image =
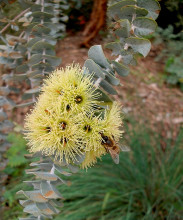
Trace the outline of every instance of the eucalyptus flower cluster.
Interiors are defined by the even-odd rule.
[[[101,95],[93,84],[93,75],[84,74],[84,69],[81,69],[79,65],[72,65],[65,68],[55,70],[44,82],[38,100],[30,114],[27,115],[25,125],[25,135],[32,153],[40,152],[44,155],[54,157],[54,160],[61,163],[64,162],[72,164],[77,164],[78,158],[83,156],[83,160],[81,164],[81,168],[86,168],[92,166],[102,155],[106,154],[106,150],[103,144],[102,134],[114,139],[117,143],[122,133],[120,129],[122,122],[120,105],[114,102],[106,108],[98,111],[99,102],[98,99]]]

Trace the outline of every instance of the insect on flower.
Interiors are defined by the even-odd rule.
[[[120,148],[116,143],[114,139],[115,138],[111,138],[107,136],[105,136],[105,135],[101,133],[102,139],[102,144],[108,153],[110,153],[111,156],[113,160],[116,164],[119,164],[119,158]]]

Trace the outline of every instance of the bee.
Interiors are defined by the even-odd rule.
[[[114,139],[113,135],[111,139],[110,137],[103,135],[105,134],[101,134],[102,138],[102,142],[101,144],[103,145],[107,152],[108,153],[112,156],[111,157],[116,164],[119,164],[119,155],[120,151],[129,151],[129,148],[125,146],[121,147],[123,146],[118,146],[115,140]]]
[[[116,143],[114,139],[104,135],[105,134],[101,134],[102,138],[102,144],[108,153],[110,153],[111,156],[113,160],[116,164],[119,164],[119,158],[120,148]]]

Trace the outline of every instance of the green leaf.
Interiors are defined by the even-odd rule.
[[[77,173],[79,169],[79,167],[75,165],[69,164],[67,164],[68,167],[72,173]]]
[[[115,86],[116,86],[120,84],[120,80],[118,79],[113,75],[109,72],[107,71],[105,71],[105,79],[111,84]]]
[[[33,162],[29,165],[32,166],[37,166],[42,169],[45,170],[51,171],[50,170],[52,169],[53,165],[52,163],[41,163]]]
[[[5,57],[1,56],[0,59],[0,64],[11,64],[14,60],[14,59],[7,57]]]
[[[43,51],[45,51],[45,54],[52,55],[54,56],[55,54],[54,46],[46,42],[42,41],[39,41],[37,42],[32,46],[31,51],[34,53],[38,53],[43,54]]]
[[[42,58],[43,57],[39,54],[36,54],[32,55],[30,59],[29,59],[27,63],[31,66],[40,62]]]
[[[43,57],[46,61],[47,63],[53,66],[59,66],[61,63],[61,58],[56,56],[47,55],[43,55]]]
[[[119,74],[117,75],[123,76],[127,76],[129,74],[129,70],[126,66],[115,61],[112,61],[112,63],[114,66],[115,71]]]
[[[120,55],[121,54],[121,50],[123,50],[122,44],[119,42],[118,41],[114,42],[108,43],[104,46],[107,48],[112,50],[112,55]]]
[[[49,181],[56,181],[58,178],[58,176],[54,174],[52,174],[48,172],[38,172],[40,171],[36,172],[30,172],[28,171],[27,173],[36,175],[38,178]]]
[[[156,0],[137,0],[137,4],[138,6],[146,9],[147,11],[148,9],[148,13],[147,17],[149,17],[155,19],[158,17],[159,13],[161,8],[159,2]]]
[[[42,214],[50,216],[58,213],[54,207],[48,203],[36,203],[37,208],[41,211],[39,212],[42,213]]]
[[[119,19],[121,14],[121,8],[128,5],[136,5],[136,1],[134,0],[123,0],[110,6],[108,8],[109,15],[115,19],[115,18]]]
[[[19,66],[16,68],[16,71],[20,73],[26,72],[30,69],[29,68],[27,64],[23,64]]]
[[[25,54],[27,51],[27,47],[23,46],[25,45],[20,45],[20,43],[17,47],[17,50],[21,52],[21,54]]]
[[[27,207],[25,206],[35,203],[33,201],[29,200],[19,200],[19,202],[23,207]]]
[[[112,69],[105,56],[103,52],[103,50],[101,46],[102,45],[94,45],[96,46],[92,46],[89,50],[88,53],[88,57],[93,60],[93,61],[99,65],[103,68],[108,69]]]
[[[44,36],[44,40],[48,43],[54,46],[54,49],[57,42],[57,40],[55,36],[56,36],[55,34],[54,38],[50,33],[50,35],[46,35]],[[60,37],[61,37],[60,33],[59,36]]]
[[[65,171],[65,170],[60,167],[60,165],[58,165],[54,164],[54,166],[56,170],[57,171],[61,174],[65,176],[71,176],[72,174],[73,173],[69,173]]]
[[[100,82],[100,85],[104,90],[110,94],[115,95],[117,95],[117,92],[116,91],[107,81],[103,80]]]
[[[34,101],[29,102],[20,104],[18,104],[15,106],[16,108],[25,107],[32,105],[36,102]]]
[[[100,89],[98,89],[97,88],[96,93],[99,93],[101,95],[95,100],[98,101],[101,102],[99,101],[104,102],[112,102],[112,99],[104,92]]]
[[[33,27],[38,24],[40,23],[38,22],[32,22],[27,26],[26,27],[25,31],[28,36],[29,36],[31,32]]]
[[[29,0],[29,2],[31,6],[31,11],[33,12],[36,11],[34,12],[38,11],[41,11],[41,8],[42,6],[38,4],[33,3],[35,2],[30,2]]]
[[[141,54],[145,57],[149,53],[151,46],[151,44],[149,40],[143,38],[129,37],[128,39],[127,37],[126,43],[135,51],[133,52],[137,52]]]
[[[40,92],[40,88],[39,87],[37,88],[30,89],[25,91],[25,94],[32,94],[39,93]]]
[[[50,183],[46,181],[42,181],[41,185],[40,186],[42,195],[46,198],[53,199],[63,198],[62,196],[58,191],[53,185],[53,184]]]
[[[121,54],[124,64],[129,65],[127,64],[136,65],[136,62],[137,64],[135,57],[134,59],[133,51],[130,51],[133,49],[130,50],[129,48],[128,51],[124,50],[121,51]]]
[[[36,75],[41,74],[42,74],[42,71],[40,70],[36,70],[34,71],[28,71],[27,73],[27,77],[32,78],[34,78]]]
[[[48,27],[51,31],[50,35],[51,33],[54,34],[58,31],[59,31],[59,29],[57,23],[48,22],[44,22],[44,26]]]
[[[47,63],[40,62],[40,63],[33,65],[32,68],[34,71],[36,69],[40,71],[51,72],[54,70],[54,67]]]
[[[76,161],[75,159],[74,164],[78,165],[82,163],[83,162],[85,158],[85,154],[81,154],[83,155],[77,155],[76,157]]]
[[[61,58],[55,56],[47,55],[34,54],[34,56],[33,54],[28,62],[28,64],[32,66],[32,65],[37,64],[42,60],[45,59],[45,62],[53,66],[57,66],[60,65],[61,61]]]
[[[47,27],[41,24],[39,24],[35,25],[32,29],[31,34],[33,34],[35,36],[42,37],[43,35],[47,35],[51,32],[50,28]]]
[[[32,214],[35,216],[37,216],[41,215],[41,213],[39,209],[37,207],[35,203],[28,205],[23,209],[24,212]]]
[[[148,11],[146,9],[137,7],[138,6],[125,6],[121,8],[120,20],[121,19],[127,19],[131,22],[133,17],[142,17],[147,15],[148,13]]]
[[[122,43],[126,42],[125,41],[125,37],[126,38],[130,36],[131,25],[130,22],[126,19],[120,19],[122,20],[118,20],[117,22],[120,26],[122,28],[117,29],[115,32],[115,34],[119,37],[120,37],[121,44]]]
[[[133,22],[134,30],[135,35],[139,36],[139,37],[148,35],[153,33],[155,30],[157,26],[157,24],[153,19],[141,17],[142,18],[138,17],[140,18],[136,18]]]
[[[41,23],[42,19],[44,22],[47,22],[51,20],[51,18],[55,17],[54,16],[54,14],[46,13],[47,12],[36,11],[38,12],[33,12],[31,15],[33,18],[32,22],[37,22]]]
[[[36,43],[39,41],[41,41],[41,38],[40,37],[36,37],[32,39],[27,43],[27,47],[30,48]]]
[[[8,109],[11,110],[15,107],[15,103],[10,99],[6,97],[0,96],[0,107],[4,106]]]
[[[96,77],[99,77],[103,79],[105,78],[105,76],[100,66],[95,63],[92,59],[87,59],[84,64],[85,67],[89,70],[90,74],[94,73],[94,74],[98,76]]]

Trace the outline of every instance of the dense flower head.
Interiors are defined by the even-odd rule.
[[[117,102],[113,102],[111,108],[107,109],[105,112],[103,123],[103,129],[106,136],[112,137],[113,136],[116,141],[119,141],[119,139],[123,133],[124,132],[120,129],[122,125],[121,120],[122,119],[121,112],[121,107]]]
[[[84,71],[77,65],[72,65],[63,69],[57,70],[52,73],[50,77],[45,80],[41,91],[42,91],[34,108],[26,117],[25,130],[25,134],[31,152],[41,152],[45,155],[54,157],[56,161],[65,161],[72,164],[76,163],[78,156],[85,156],[81,166],[83,169],[91,166],[103,155],[107,153],[104,138],[106,136],[116,141],[118,141],[122,133],[120,127],[122,123],[120,114],[121,112],[119,104],[115,102],[105,110],[104,109],[97,115],[95,109],[98,103],[97,98],[99,95],[93,85],[92,76],[84,75]]]
[[[93,75],[84,75],[79,65],[70,65],[72,66],[67,66],[65,70],[63,69],[58,69],[52,73],[50,77],[49,78],[45,80],[44,86],[42,87],[42,91],[46,96],[47,101],[56,102],[61,102],[66,104],[68,105],[66,105],[69,111],[72,107],[72,109],[78,112],[83,111],[81,110],[87,111],[91,111],[92,106],[94,106],[97,104],[96,99],[99,95],[96,91],[97,90],[93,87],[92,76]]]

